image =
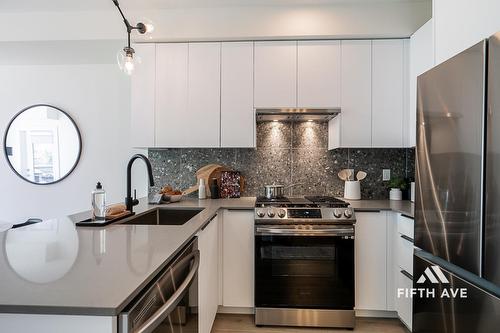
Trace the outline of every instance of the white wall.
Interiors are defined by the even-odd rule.
[[[9,121],[13,115],[26,106],[38,103],[52,104],[61,108],[71,115],[79,127],[82,135],[83,149],[80,162],[72,174],[60,183],[41,186],[28,183],[17,177],[10,169],[5,158],[0,157],[0,220],[12,221],[16,222],[28,217],[52,217],[90,209],[90,193],[97,181],[101,181],[108,193],[108,202],[120,202],[125,197],[126,163],[132,152],[129,144],[130,108],[130,85],[129,78],[120,72],[114,62],[115,52],[123,44],[115,42],[86,42],[82,46],[79,42],[21,43],[0,43],[0,125],[2,138]],[[137,171],[136,182],[139,186],[139,194],[144,195],[147,189],[146,174],[143,168]]]
[[[482,39],[487,37],[500,30],[500,0],[433,0],[433,11],[435,39],[436,65],[444,61],[463,50],[477,43]]]
[[[363,1],[335,3],[331,5],[315,5],[268,6],[258,5],[222,7],[190,8],[185,9],[175,8],[159,10],[132,10],[124,9],[131,21],[135,22],[142,17],[150,18],[155,24],[154,41],[199,40],[216,40],[290,38],[364,38],[387,37],[409,37],[414,31],[431,17],[431,1]],[[0,41],[39,40],[75,40],[98,39],[117,39],[126,37],[123,24],[111,1],[109,0],[109,10],[70,12],[9,12],[0,13],[0,21],[4,27],[14,27],[15,33],[10,29],[0,29]]]

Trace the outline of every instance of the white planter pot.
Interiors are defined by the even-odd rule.
[[[392,200],[402,200],[402,191],[400,189],[396,188],[392,188],[389,193],[389,199]]]

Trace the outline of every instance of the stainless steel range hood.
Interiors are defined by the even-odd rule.
[[[340,113],[341,109],[339,108],[256,108],[256,116],[257,122],[270,121],[328,121],[334,118]]]

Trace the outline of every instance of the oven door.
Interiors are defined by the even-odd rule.
[[[255,231],[255,304],[257,308],[283,308],[352,310],[354,306],[354,226],[256,226]]]

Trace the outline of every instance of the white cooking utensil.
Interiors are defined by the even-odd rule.
[[[348,177],[347,172],[347,171],[348,170],[344,169],[342,170],[338,173],[338,177],[343,181],[346,181]]]
[[[367,174],[366,172],[362,171],[358,171],[356,175],[356,179],[359,181],[360,181],[366,178]]]

